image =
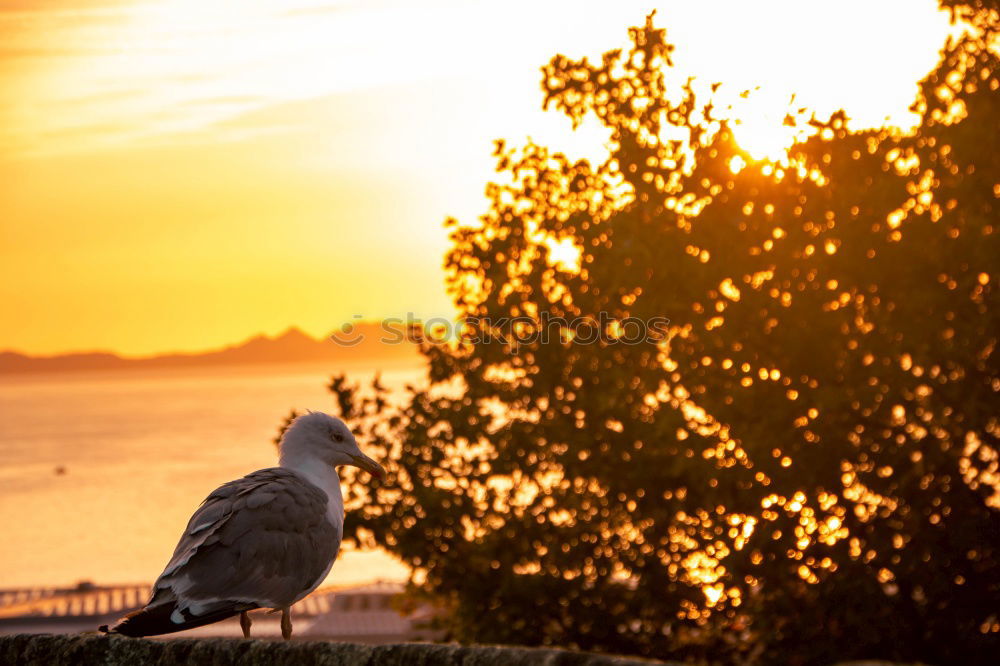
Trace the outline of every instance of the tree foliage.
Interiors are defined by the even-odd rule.
[[[997,13],[988,3],[960,7],[978,30],[944,49],[939,67],[922,82],[914,108],[923,120],[915,131],[848,131],[843,113],[815,123],[816,134],[791,148],[788,163],[756,162],[734,142],[730,124],[692,84],[669,85],[670,46],[652,20],[630,31],[631,49],[607,53],[599,63],[557,56],[544,69],[545,104],[577,122],[595,116],[612,134],[610,154],[602,164],[573,160],[532,142],[517,150],[497,143],[498,182],[487,187],[492,206],[477,224],[453,224],[446,264],[450,292],[468,322],[460,344],[425,344],[429,386],[411,389],[403,406],[392,408],[382,387],[360,392],[338,377],[332,386],[344,416],[386,461],[391,483],[376,490],[350,483],[351,533],[359,542],[383,546],[414,567],[414,588],[438,601],[451,636],[464,641],[548,644],[712,662],[818,663],[857,657],[986,664],[1000,648],[1000,360],[998,123]],[[583,344],[569,332],[545,344],[522,334],[544,327],[543,315],[610,323],[603,344]],[[617,321],[668,317],[671,336],[638,344],[616,343]],[[522,328],[505,341],[472,342],[488,323],[517,318]],[[579,251],[578,261],[559,260],[551,248],[567,241]]]

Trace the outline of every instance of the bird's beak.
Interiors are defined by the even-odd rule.
[[[377,478],[381,481],[385,481],[386,475],[384,468],[374,460],[363,454],[351,456],[354,465],[369,472],[373,476]]]

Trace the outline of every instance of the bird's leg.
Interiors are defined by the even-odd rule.
[[[292,635],[292,625],[290,613],[290,607],[285,607],[281,609],[282,614],[281,623],[282,636],[285,641],[290,640]]]
[[[251,638],[250,629],[252,624],[252,620],[246,611],[240,612],[240,625],[243,632],[244,638]]]

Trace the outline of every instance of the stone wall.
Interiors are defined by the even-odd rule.
[[[187,639],[153,640],[89,634],[0,636],[0,665],[67,666],[146,664],[160,666],[181,666],[201,664],[220,666],[228,664],[273,666],[436,666],[635,666],[665,663],[631,658],[613,657],[554,649],[445,645],[417,643],[386,645],[293,641],[285,642],[233,639]]]

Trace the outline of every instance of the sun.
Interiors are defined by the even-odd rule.
[[[731,123],[734,137],[737,143],[752,159],[760,161],[787,162],[788,149],[796,142],[816,131],[805,122],[804,114],[808,111],[795,105],[794,96],[764,89],[743,92],[738,99],[730,104],[732,113]]]
[[[774,122],[773,119],[752,117],[733,126],[733,134],[738,145],[744,150],[755,160],[762,161],[781,162],[787,159],[789,149],[796,139],[796,134],[790,130],[795,128],[784,127],[780,122]]]

